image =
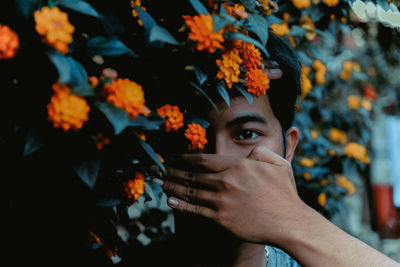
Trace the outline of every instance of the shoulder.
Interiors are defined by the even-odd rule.
[[[279,266],[286,267],[300,267],[301,265],[295,260],[290,256],[282,250],[275,247],[270,246],[266,246],[265,249],[268,256],[268,262],[267,267],[275,267]]]

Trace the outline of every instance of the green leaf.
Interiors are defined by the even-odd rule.
[[[253,95],[246,90],[242,85],[235,83],[234,85],[237,90],[246,98],[250,105],[252,105],[253,101]]]
[[[82,95],[84,96],[93,95],[93,92],[90,85],[88,81],[88,76],[86,71],[82,65],[71,57],[62,55],[63,54],[53,50],[47,54],[59,73],[59,83],[65,83],[72,87],[72,93]]]
[[[156,25],[152,27],[149,32],[148,41],[149,43],[153,43],[158,41],[163,43],[167,43],[175,45],[179,45],[179,42],[164,28],[160,26]]]
[[[203,95],[212,106],[214,109],[218,110],[218,109],[215,103],[214,102],[202,88],[198,85],[191,81],[189,81],[189,84],[195,88],[199,93]]]
[[[221,96],[227,105],[229,108],[230,106],[230,98],[228,92],[226,90],[218,80],[217,83],[217,88],[218,92]]]
[[[122,42],[116,38],[114,37],[108,37],[98,36],[90,39],[87,43],[87,49],[90,56],[92,57],[96,55],[107,56],[113,56],[126,54],[131,56],[134,57],[138,57],[138,55],[129,48]]]
[[[291,36],[295,36],[302,37],[307,33],[307,30],[303,28],[296,25],[294,25],[291,27],[290,34]]]
[[[235,32],[226,32],[224,35],[225,38],[229,40],[241,40],[250,43],[254,45],[262,51],[268,59],[270,57],[269,53],[266,49],[261,43],[254,39],[248,36],[241,33]]]
[[[132,122],[129,118],[127,114],[123,109],[119,108],[108,102],[99,102],[94,105],[107,117],[107,118],[112,125],[114,129],[114,135],[118,135]]]
[[[147,143],[140,139],[138,139],[139,142],[142,147],[147,154],[153,161],[155,163],[160,167],[164,174],[166,174],[166,170],[164,166],[158,158],[155,152],[151,146]]]
[[[206,15],[209,14],[209,13],[206,7],[198,0],[189,0],[191,4],[198,14],[202,14]]]
[[[88,3],[82,0],[61,0],[57,2],[59,3],[58,4],[65,7],[80,13],[94,17],[99,18],[101,17],[99,13]]]
[[[27,18],[34,13],[33,12],[38,8],[38,7],[40,0],[15,0],[16,4],[18,5],[19,9],[26,19]]]
[[[95,160],[90,160],[81,162],[77,164],[73,167],[78,176],[82,179],[82,181],[86,183],[92,190],[95,184],[99,173],[100,167],[100,159],[93,159]]]
[[[248,17],[248,21],[250,26],[251,26],[250,30],[256,34],[259,38],[261,42],[261,44],[265,47],[267,43],[269,34],[268,30],[269,26],[268,22],[267,21],[263,16],[256,14],[249,14]]]
[[[201,86],[207,79],[208,75],[199,68],[196,66],[194,66],[194,71],[198,81]]]

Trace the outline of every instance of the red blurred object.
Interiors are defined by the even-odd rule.
[[[394,239],[399,238],[400,233],[399,228],[399,223],[397,214],[397,210],[393,203],[393,187],[389,184],[373,184],[374,203],[375,223],[376,230],[381,238],[387,238]]]
[[[374,87],[370,84],[366,84],[363,89],[364,91],[363,93],[366,98],[372,100],[376,100],[377,98],[377,93]]]

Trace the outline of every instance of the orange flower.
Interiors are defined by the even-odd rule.
[[[325,83],[325,74],[327,70],[326,66],[319,60],[315,60],[313,63],[313,67],[316,71],[315,75],[316,83],[320,85]]]
[[[96,147],[99,151],[103,149],[103,147],[111,142],[110,138],[104,137],[103,133],[100,132],[97,134],[98,135],[93,137],[96,143]]]
[[[50,8],[46,6],[39,11],[35,11],[34,14],[36,25],[35,27],[37,32],[43,37],[43,41],[47,43],[55,48],[60,52],[64,54],[68,53],[68,46],[72,41],[72,35],[75,29],[74,26],[69,23],[67,13],[60,11],[58,7],[54,7]]]
[[[231,88],[233,84],[234,83],[238,82],[238,78],[240,73],[240,64],[243,62],[239,55],[239,51],[238,49],[234,47],[234,48],[230,50],[222,55],[222,60],[217,58],[216,63],[219,68],[219,70],[217,74],[217,78],[220,79],[224,79],[228,87]]]
[[[318,131],[311,129],[310,132],[310,134],[313,139],[317,139],[319,135],[318,132]]]
[[[231,7],[227,1],[226,3],[225,1],[224,6],[228,14],[235,17],[243,19],[247,19],[248,17],[248,13],[246,12],[244,7],[240,4],[235,4],[232,6]]]
[[[184,117],[182,113],[180,111],[178,106],[174,106],[167,104],[157,109],[157,112],[161,117],[166,118],[165,125],[164,125],[166,132],[174,131],[178,131],[178,129],[184,125],[183,122]]]
[[[124,195],[128,200],[130,204],[131,204],[135,203],[140,196],[144,193],[145,189],[145,180],[144,175],[140,172],[137,171],[135,174],[135,178],[123,182],[124,190]]]
[[[310,173],[311,172],[305,172],[303,175],[305,180],[307,181],[311,180],[311,176],[312,177]]]
[[[79,130],[88,119],[90,108],[85,99],[81,96],[71,94],[71,89],[66,85],[57,83],[53,85],[54,94],[51,98],[51,102],[47,105],[48,113],[48,119],[53,122],[53,126],[57,128],[60,127],[65,131],[71,130]]]
[[[208,142],[206,138],[206,130],[196,123],[190,123],[185,131],[185,137],[191,142],[188,147],[189,152],[190,151],[199,149],[203,149],[205,144]]]
[[[276,34],[280,36],[282,36],[290,33],[290,29],[288,25],[290,17],[290,14],[286,12],[283,15],[283,23],[281,24],[275,23],[270,25],[271,30]]]
[[[310,7],[311,2],[309,1],[311,0],[292,0],[293,5],[297,8],[300,9],[304,9]]]
[[[302,158],[301,158],[299,162],[300,164],[301,165],[307,167],[313,167],[315,163],[314,162],[313,160],[309,158],[304,157]]]
[[[117,78],[119,79],[113,80],[112,84],[106,84],[104,87],[104,93],[108,101],[112,103],[117,107],[124,109],[128,114],[131,120],[134,120],[139,114],[143,112],[143,108],[145,103],[144,94],[141,86],[138,84],[126,78],[125,79]]]
[[[365,110],[370,111],[372,110],[372,105],[370,101],[366,99],[362,99],[364,100],[361,100],[361,105]]]
[[[330,131],[329,136],[331,141],[336,142],[341,142],[339,143],[343,144],[347,142],[347,137],[345,132],[340,130],[336,128],[332,128]]]
[[[351,158],[359,159],[362,163],[367,164],[369,164],[370,160],[367,154],[367,151],[365,147],[359,144],[354,142],[349,142],[344,149],[344,154]]]
[[[104,244],[101,240],[96,234],[89,230],[89,238],[91,242],[95,242],[101,246],[104,252],[110,259],[115,256],[118,250],[115,247],[114,251],[112,251],[104,245]]]
[[[146,10],[146,8],[142,6],[141,5],[141,0],[132,0],[130,1],[132,10],[132,16],[135,18],[137,18],[138,24],[142,26],[143,24],[143,23],[140,19],[138,13],[135,8],[135,6],[136,6],[144,10],[145,12]]]
[[[323,186],[324,186],[328,185],[329,181],[327,178],[325,178],[321,180],[320,184]]]
[[[377,98],[377,94],[375,89],[372,85],[368,84],[364,86],[363,91],[364,91],[364,95],[367,99],[372,100],[376,100]]]
[[[323,3],[330,7],[336,6],[339,2],[339,0],[322,0]]]
[[[19,39],[17,34],[13,31],[6,25],[2,26],[1,24],[0,27],[0,59],[9,59],[14,57],[19,47]]]
[[[197,43],[197,50],[201,51],[202,50],[208,50],[211,54],[216,48],[223,49],[221,42],[224,42],[224,38],[221,30],[217,32],[213,32],[213,26],[214,28],[212,17],[210,14],[207,15],[201,14],[197,16],[183,16],[185,22],[189,27],[191,31],[189,34],[189,38]]]
[[[243,66],[248,69],[255,68],[259,68],[261,63],[262,58],[259,49],[257,48],[252,44],[247,42],[239,41],[234,41],[234,46],[238,48],[240,57],[243,61]]]
[[[313,30],[315,29],[315,26],[310,17],[311,16],[305,15],[307,16],[303,16],[300,21],[300,26],[308,31],[307,32],[305,35],[306,39],[310,41],[311,41],[315,38],[316,34]]]
[[[325,206],[327,200],[326,197],[326,193],[322,192],[323,193],[320,193],[317,200],[318,200],[318,202],[322,207]]]
[[[266,90],[269,89],[269,79],[267,75],[262,69],[256,68],[252,68],[247,71],[246,80],[247,87],[247,91],[253,94],[254,95],[259,96],[262,94],[266,94]]]
[[[312,69],[304,65],[302,65],[301,82],[302,95],[301,98],[305,98],[312,88],[312,84],[310,78],[309,80],[308,76]]]

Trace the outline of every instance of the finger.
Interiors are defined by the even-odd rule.
[[[173,197],[169,197],[167,201],[167,202],[170,207],[183,213],[188,213],[197,215],[211,219],[217,218],[216,217],[216,211],[210,208],[196,204],[192,204],[180,199]]]
[[[212,205],[214,208],[216,204],[216,192],[211,191],[198,188],[188,185],[184,185],[170,181],[164,181],[162,188],[165,193],[169,196],[173,196],[186,201],[193,204],[205,204]]]
[[[257,147],[253,148],[249,155],[248,154],[247,158],[271,164],[280,166],[281,165],[286,161],[285,159],[276,153],[270,150],[264,146],[255,146]]]
[[[189,184],[202,187],[211,188],[216,188],[217,183],[211,173],[201,173],[190,171],[174,168],[170,167],[166,167],[167,172],[167,176],[166,179],[169,180],[173,180],[177,182],[186,185],[184,184]]]
[[[277,68],[269,68],[264,70],[265,71],[267,75],[270,80],[280,79],[283,75],[283,73],[281,69]]]
[[[231,156],[212,154],[202,154],[183,154],[169,158],[168,161],[168,165],[176,167],[183,167],[191,169],[198,172],[219,172],[223,171],[236,164],[237,158]]]

